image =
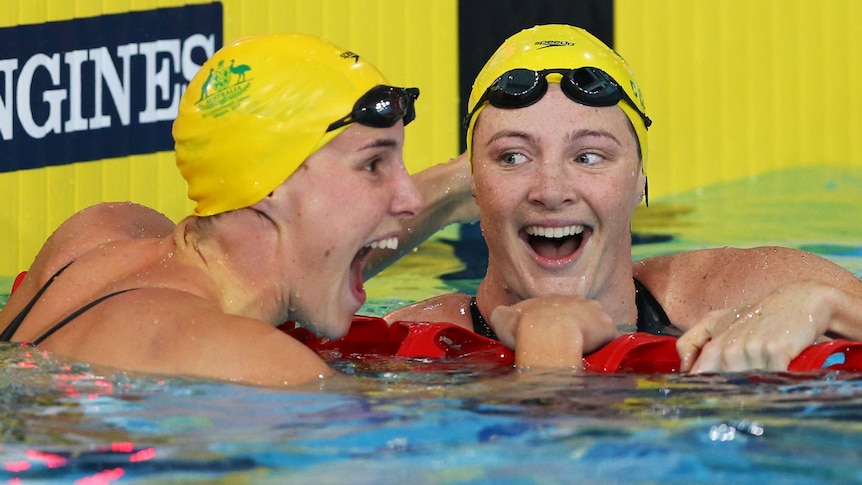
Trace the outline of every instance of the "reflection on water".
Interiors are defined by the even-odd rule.
[[[144,377],[97,371],[85,365],[68,365],[31,348],[0,344],[0,480],[9,483],[116,483],[288,483],[519,483],[838,484],[862,482],[862,374],[842,372],[802,374],[755,373],[701,376],[649,376],[522,372],[456,362],[397,360],[332,362],[344,376],[289,390],[264,389],[191,379]],[[862,230],[857,209],[862,196],[862,173],[801,169],[655,201],[637,214],[635,257],[723,244],[742,246],[780,243],[822,254],[862,276]],[[472,291],[483,272],[480,239],[449,229],[370,283],[366,313],[379,314],[400,303],[455,290]],[[7,292],[11,277],[0,282]]]
[[[518,373],[444,362],[434,372],[432,363],[418,361],[335,362],[336,366],[349,375],[289,391],[262,389],[195,380],[139,378],[122,375],[99,375],[82,366],[71,368],[17,346],[0,346],[0,388],[3,404],[0,478],[49,481],[90,479],[105,484],[117,479],[192,483],[221,480],[261,483],[390,483],[407,479],[412,483],[751,483],[853,483],[860,478],[858,449],[862,449],[862,375],[843,373],[792,375],[754,373],[720,376],[655,376]]]

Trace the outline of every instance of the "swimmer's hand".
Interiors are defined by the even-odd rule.
[[[491,313],[491,320],[502,342],[515,350],[517,368],[544,368],[583,369],[583,354],[594,351],[614,339],[618,333],[611,319],[598,302],[575,296],[551,296],[525,300],[510,306],[499,306]]]
[[[742,308],[723,309],[710,312],[683,334],[676,343],[681,359],[681,371],[694,373],[727,371],[731,372],[758,369],[773,371],[786,371],[792,359],[830,330],[830,323],[835,324],[835,296],[840,290],[823,284],[811,282],[794,282],[782,286],[769,293],[760,301]]]

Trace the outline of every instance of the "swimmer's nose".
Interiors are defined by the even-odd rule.
[[[424,208],[424,202],[421,193],[406,169],[402,166],[399,171],[395,189],[396,193],[391,205],[392,212],[399,217],[408,218],[416,215]]]
[[[576,196],[569,182],[570,175],[557,164],[544,161],[540,165],[534,172],[534,179],[529,196],[531,202],[553,209],[560,207],[572,202]]]

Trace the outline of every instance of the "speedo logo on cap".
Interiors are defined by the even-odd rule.
[[[551,47],[572,46],[576,45],[572,42],[568,41],[546,40],[541,41],[535,41],[535,45],[539,46],[539,50],[540,49]]]
[[[359,55],[351,51],[346,51],[342,53],[341,52],[340,57],[344,59],[348,59],[353,58],[354,60],[354,64],[358,63],[360,58]]]

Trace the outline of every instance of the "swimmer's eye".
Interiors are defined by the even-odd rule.
[[[595,153],[583,153],[576,156],[576,161],[581,164],[589,165],[594,164],[601,162],[605,158]]]
[[[376,173],[380,171],[382,162],[379,158],[375,158],[366,163],[363,169],[371,173]]]
[[[523,164],[527,161],[527,157],[521,153],[513,152],[503,154],[501,158],[501,162],[503,165],[512,166]]]

